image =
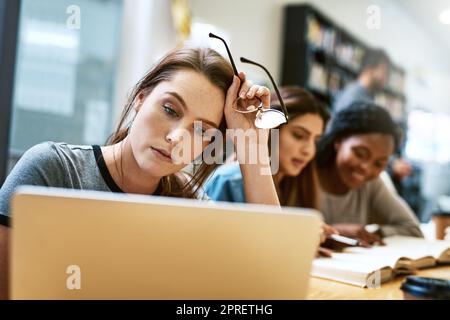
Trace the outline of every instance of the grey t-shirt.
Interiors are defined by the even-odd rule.
[[[324,214],[324,219],[327,224],[350,223],[356,223],[365,225],[370,224],[379,224],[384,236],[398,235],[413,236],[419,237],[423,236],[420,230],[418,220],[412,211],[403,199],[388,189],[380,177],[367,183],[362,187],[358,189],[349,191],[344,195],[334,195],[321,190],[320,195],[320,211]]]
[[[22,156],[9,175],[0,190],[0,224],[5,225],[9,225],[10,205],[10,199],[16,188],[21,185],[32,185],[62,188],[114,192],[123,192],[114,181],[108,170],[99,146],[87,146],[71,145],[64,143],[46,142],[37,145],[31,148]],[[209,199],[202,189],[199,189],[197,199],[207,200]],[[159,189],[153,194],[159,194]]]
[[[374,98],[367,89],[362,86],[359,82],[355,82],[350,84],[337,96],[333,106],[333,112],[336,113],[348,107],[353,103],[357,101],[373,102]]]

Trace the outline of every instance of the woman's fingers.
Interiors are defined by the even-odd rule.
[[[321,243],[324,243],[330,235],[334,234],[338,234],[338,231],[334,228],[327,224],[323,223],[321,229],[321,233],[320,235],[321,239]]]
[[[243,83],[240,89],[239,96],[240,98],[245,99],[249,98],[249,91],[252,87],[253,86],[252,82],[248,81],[243,82]]]
[[[381,236],[382,235],[380,235],[376,233],[371,233],[372,237],[372,244],[374,244],[385,245],[385,244]]]
[[[247,99],[251,99],[254,98],[256,93],[260,87],[261,86],[256,85],[252,85],[248,90],[245,98]]]
[[[262,102],[263,106],[263,107],[268,108],[270,107],[270,90],[267,88],[263,86],[257,85],[252,85],[247,91],[244,97],[248,100],[254,99],[256,98]],[[241,98],[243,97],[241,94]],[[242,94],[242,89],[241,92]]]
[[[264,107],[267,108],[271,107],[270,106],[270,91],[267,87],[263,86],[260,86],[258,90],[256,91],[255,96],[259,98],[262,102]]]
[[[327,249],[322,247],[319,247],[318,252],[318,256],[327,257],[332,257],[332,252],[333,254],[332,250]]]
[[[239,78],[242,84],[239,91],[239,97],[242,99],[250,100],[256,97],[263,102],[263,107],[268,108],[270,107],[270,90],[263,86],[255,85],[250,81],[246,79],[246,74],[243,72],[239,72]]]
[[[358,237],[364,243],[370,246],[375,244],[379,244],[383,245],[383,242],[381,237],[379,234],[368,232],[365,230],[361,232],[360,233]]]
[[[363,240],[360,240],[359,245],[360,246],[366,248],[370,248],[372,247],[371,244],[370,245],[367,241]]]
[[[323,224],[322,227],[324,233],[328,236],[334,234],[339,234],[339,233],[336,229],[329,225],[325,224]]]

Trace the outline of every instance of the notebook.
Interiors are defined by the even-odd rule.
[[[332,258],[319,258],[314,260],[312,270],[312,276],[346,283],[362,287],[370,287],[390,280],[399,274],[412,274],[418,269],[434,267],[439,264],[450,264],[450,241],[429,241],[424,239],[418,238],[398,236],[392,236],[384,239],[386,246],[377,246],[370,248],[353,247],[344,249],[342,252],[334,253]]]

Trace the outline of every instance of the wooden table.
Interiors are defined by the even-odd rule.
[[[313,300],[403,300],[403,293],[400,289],[401,284],[406,276],[399,276],[393,280],[384,284],[378,289],[372,289],[362,288],[329,280],[321,279],[312,277],[310,280],[310,284],[309,293],[306,299]],[[450,279],[450,266],[445,266],[434,268],[421,270],[415,275],[431,277]]]

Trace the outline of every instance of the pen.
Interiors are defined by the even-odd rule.
[[[330,234],[332,235],[327,236],[331,239],[338,242],[352,246],[357,246],[359,245],[359,241],[355,239],[350,238],[335,234]]]

